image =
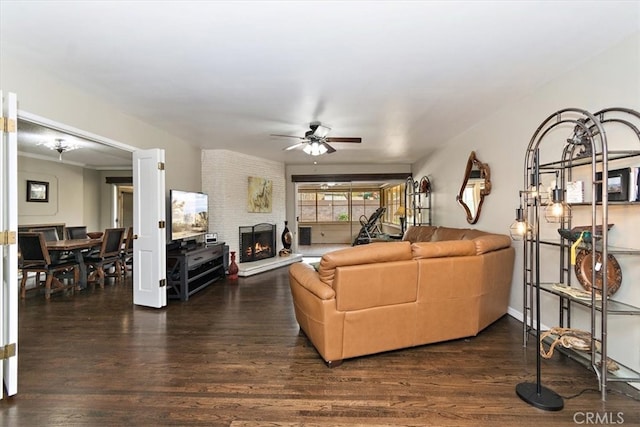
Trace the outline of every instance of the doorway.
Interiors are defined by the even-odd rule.
[[[115,222],[117,227],[128,228],[133,226],[133,186],[125,186],[119,185],[117,188],[117,214]]]

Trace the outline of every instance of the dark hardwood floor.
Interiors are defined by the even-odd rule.
[[[140,426],[152,425],[265,426],[535,426],[590,424],[587,420],[610,420],[609,424],[640,425],[640,405],[637,390],[614,383],[605,403],[601,401],[594,373],[559,354],[543,364],[543,383],[565,397],[580,395],[565,401],[564,411],[546,412],[533,408],[516,397],[515,388],[520,381],[535,381],[535,344],[522,347],[520,322],[506,315],[476,337],[347,360],[335,369],[328,369],[295,323],[288,283],[287,267],[231,282],[223,280],[192,296],[188,302],[170,301],[168,307],[158,310],[133,306],[130,279],[123,284],[90,289],[71,295],[53,295],[49,302],[34,293],[21,303],[19,337],[19,395],[0,401],[0,423],[5,426]]]

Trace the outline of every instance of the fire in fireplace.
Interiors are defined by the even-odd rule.
[[[240,258],[240,262],[250,262],[268,258],[275,256],[276,243],[276,228],[275,224],[261,223],[253,226],[243,226],[239,227]]]

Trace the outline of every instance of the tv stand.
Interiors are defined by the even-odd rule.
[[[224,243],[206,246],[199,245],[193,248],[183,248],[167,251],[167,296],[171,299],[179,299],[183,301],[188,301],[190,295],[204,288],[219,279],[225,275],[224,248]]]

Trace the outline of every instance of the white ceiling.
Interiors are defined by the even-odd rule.
[[[98,2],[1,0],[1,50],[101,98],[129,114],[204,148],[231,150],[288,163],[411,163],[502,107],[523,98],[541,86],[640,30],[640,2],[636,1],[316,1],[104,1]],[[363,137],[362,144],[332,144],[339,151],[316,159],[298,150],[282,151],[297,140],[273,137],[269,134],[303,135],[311,121],[317,120],[333,128],[329,136]]]
[[[23,119],[18,119],[18,143],[20,155],[38,159],[58,161],[68,164],[94,169],[125,169],[132,169],[132,152],[115,148],[80,135],[62,131]],[[65,143],[78,147],[71,151],[63,152],[61,158],[58,152],[47,147],[44,143],[63,139]]]

